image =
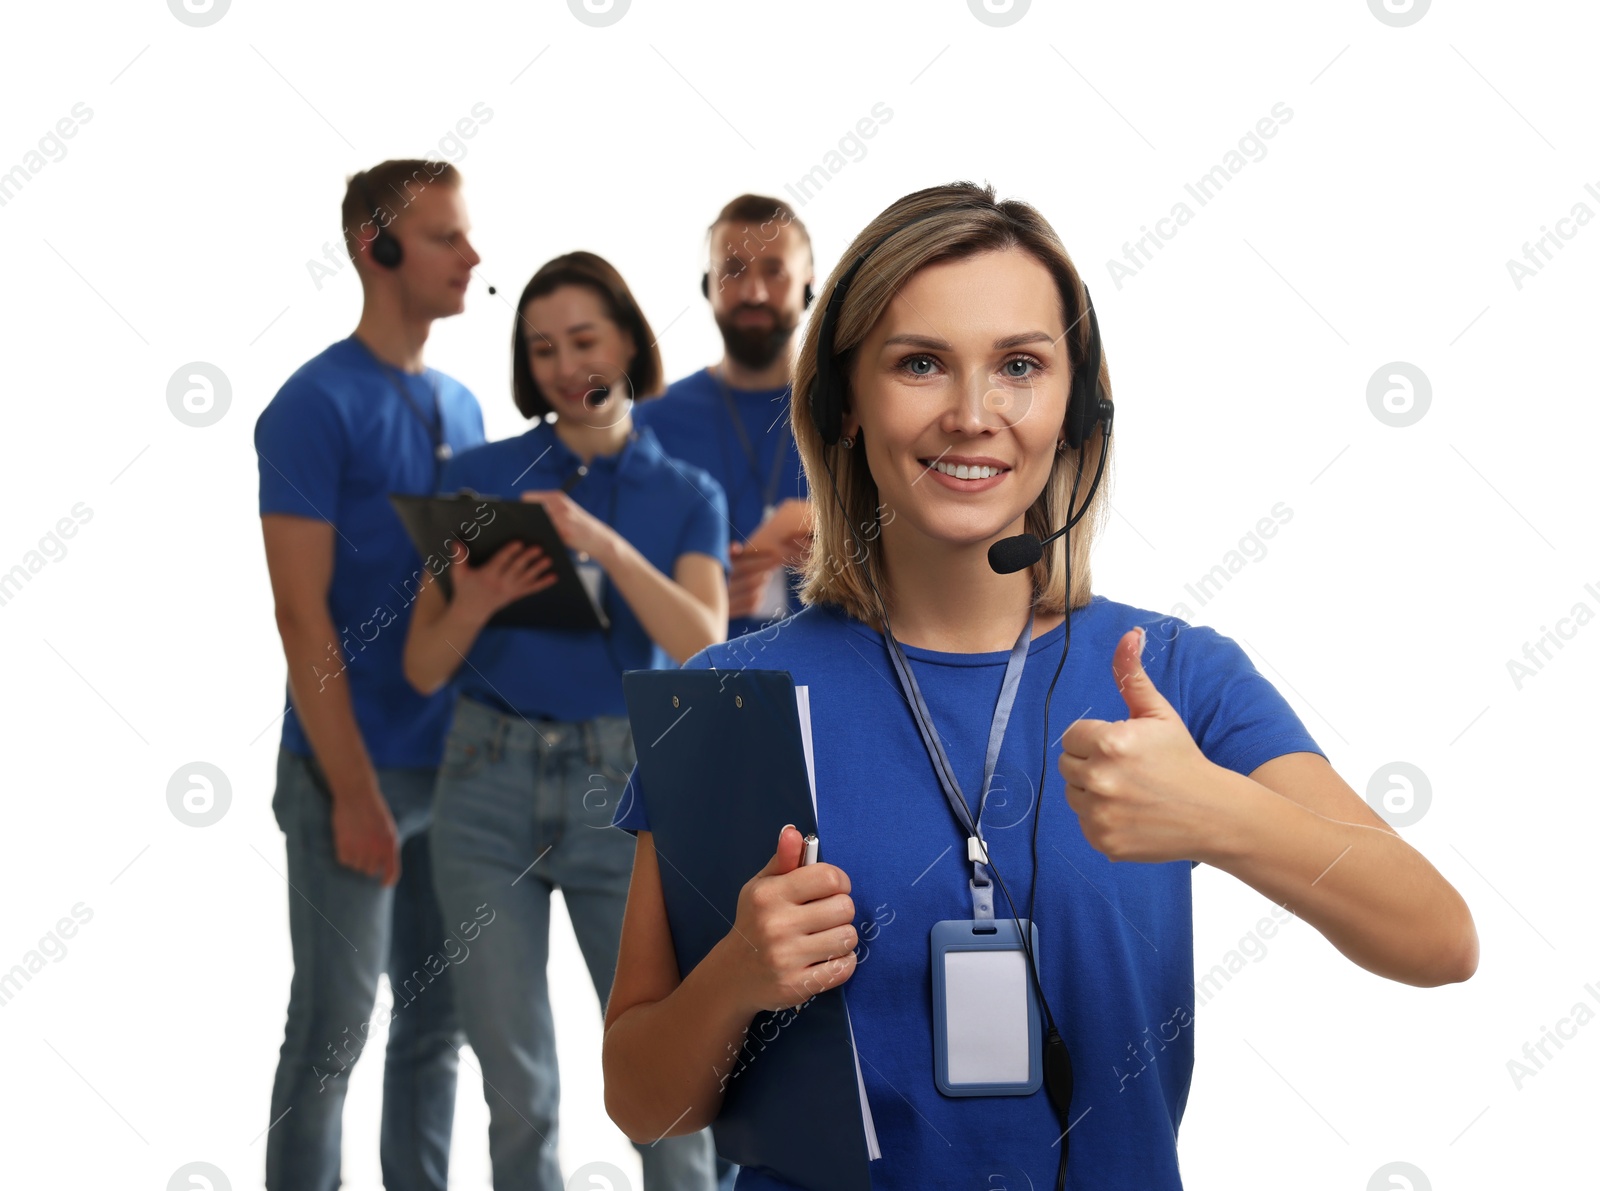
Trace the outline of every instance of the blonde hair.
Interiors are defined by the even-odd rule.
[[[877,242],[888,236],[857,271],[838,311],[831,350],[846,412],[851,408],[849,373],[854,351],[900,289],[921,267],[990,251],[1022,249],[1054,276],[1061,296],[1070,371],[1087,355],[1091,332],[1083,283],[1053,228],[1032,206],[1016,200],[995,201],[993,186],[959,182],[911,193],[891,204],[859,233],[823,285],[817,309],[824,312],[844,273]],[[809,396],[817,371],[821,316],[807,321],[793,377],[791,423],[810,492],[815,536],[804,568],[800,599],[806,604],[834,604],[858,620],[880,628],[877,604],[861,568],[865,564],[892,617],[896,602],[883,573],[877,489],[863,451],[825,444],[812,418]],[[1062,526],[1080,462],[1076,514],[1104,452],[1106,473],[1076,527],[1045,547],[1042,558],[1030,568],[1036,611],[1066,613],[1066,550],[1071,549],[1071,608],[1083,607],[1091,597],[1090,550],[1107,517],[1111,453],[1107,452],[1104,422],[1098,424],[1079,450],[1069,446],[1056,454],[1044,489],[1024,516],[1024,528],[1041,539]],[[1108,366],[1103,355],[1098,379],[1108,399],[1112,394]]]

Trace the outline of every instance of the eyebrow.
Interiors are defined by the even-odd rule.
[[[944,351],[953,350],[949,343],[933,337],[906,333],[889,337],[884,342],[883,347],[904,345]],[[1004,350],[1036,342],[1054,344],[1057,339],[1041,331],[1020,333],[996,339],[993,344],[993,350]]]
[[[565,328],[556,334],[575,334],[586,331],[591,331],[595,329],[595,324],[591,322],[585,322]],[[539,339],[549,342],[548,337],[534,328],[529,328]]]

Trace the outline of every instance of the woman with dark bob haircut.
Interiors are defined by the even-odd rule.
[[[550,560],[536,545],[508,544],[479,567],[451,565],[453,592],[448,602],[431,575],[418,597],[403,657],[407,679],[425,694],[457,681],[458,695],[438,780],[430,842],[435,890],[447,921],[475,924],[471,953],[449,969],[462,1025],[482,1065],[494,1185],[503,1191],[561,1191],[564,1181],[557,1159],[558,1069],[546,973],[551,892],[558,886],[602,1006],[609,994],[633,858],[632,840],[609,825],[635,757],[621,681],[624,670],[671,667],[727,635],[728,532],[725,493],[706,472],[667,457],[652,432],[631,422],[632,397],[662,390],[661,362],[650,327],[616,269],[594,254],[578,251],[550,260],[531,278],[516,306],[512,366],[515,404],[534,424],[522,435],[466,451],[447,464],[440,487],[542,503],[610,624],[607,630],[486,627],[496,610],[555,583]],[[647,1191],[709,1191],[714,1184],[712,1139],[703,1129],[639,1147]]]

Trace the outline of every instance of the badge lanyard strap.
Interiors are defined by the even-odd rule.
[[[731,393],[723,379],[714,369],[710,369],[730,417],[753,476],[759,486],[761,482],[759,456],[750,439]],[[764,490],[763,519],[770,515],[775,506],[787,444],[781,440],[775,449],[772,469]],[[786,425],[782,433],[787,434],[789,429]],[[726,458],[726,445],[724,440],[723,449]]]
[[[601,606],[606,611],[610,624],[614,628],[618,620],[611,606],[611,583],[607,577],[602,576],[601,589]],[[608,525],[615,530],[618,511],[618,497],[620,486],[620,474],[614,474],[611,487]],[[589,464],[581,463],[560,485],[561,491],[569,495],[578,482],[589,473]],[[611,630],[602,630],[602,636],[612,667],[620,677],[625,670],[616,658]],[[633,431],[623,449],[636,440],[638,434]]]
[[[444,441],[444,429],[440,385],[436,375],[430,378],[436,420],[431,423],[409,392],[391,370],[392,366],[380,358],[368,348],[369,353],[387,378],[422,424],[433,445],[434,469],[434,491],[438,490],[443,463],[452,457],[453,451],[450,445]]]
[[[912,671],[897,640],[890,634],[885,634],[896,673],[905,694],[918,714],[914,716],[942,788],[960,825],[968,832],[968,858],[974,868],[969,887],[972,893],[975,920],[993,920],[993,887],[987,867],[987,847],[982,836],[981,822],[1004,735],[1015,700],[1032,635],[1033,614],[1032,609],[1010,653],[1002,686],[992,719],[977,819],[973,818],[939,739],[932,731],[932,719]]]

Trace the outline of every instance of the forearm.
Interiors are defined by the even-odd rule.
[[[423,695],[432,695],[456,674],[486,623],[485,617],[468,610],[458,601],[452,601],[430,617],[419,606],[409,629],[403,657],[403,669],[408,682]]]
[[[720,1112],[727,1080],[740,1059],[744,1039],[754,1013],[733,1003],[728,996],[728,938],[722,939],[664,1000],[636,1005],[616,1019],[605,1033],[603,1044],[605,1102],[608,1115],[632,1141],[653,1142],[663,1137],[692,1133],[710,1124]]]
[[[1381,976],[1420,987],[1467,980],[1477,965],[1478,943],[1470,912],[1461,896],[1422,855],[1389,830],[1327,819],[1245,776],[1214,766],[1220,804],[1231,811],[1217,833],[1217,847],[1200,859],[1236,877],[1311,924],[1351,961]]]
[[[621,535],[615,535],[605,555],[597,558],[615,587],[627,603],[650,638],[680,664],[703,648],[726,638],[726,624],[704,603],[685,587],[660,571]]]
[[[348,684],[348,670],[330,618],[325,615],[303,620],[280,615],[278,626],[286,657],[290,695],[298,720],[334,793],[376,783],[375,771],[356,721]]]

